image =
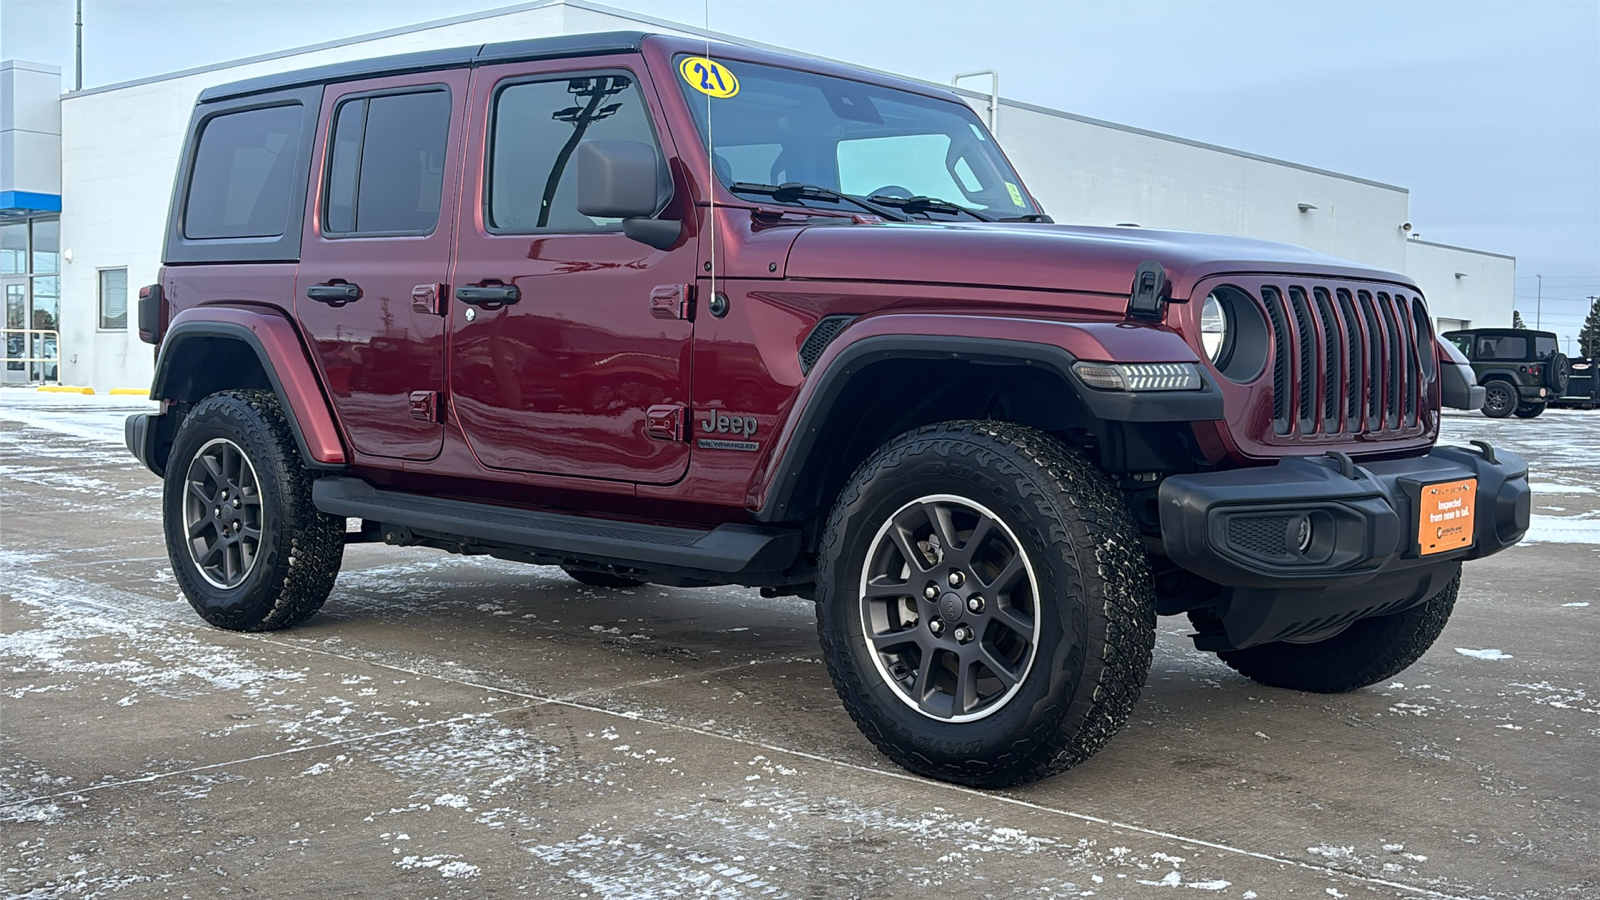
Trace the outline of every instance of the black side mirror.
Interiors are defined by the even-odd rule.
[[[626,236],[658,249],[664,249],[676,242],[682,231],[682,222],[651,219],[663,209],[671,197],[671,180],[654,147],[641,142],[606,140],[592,140],[580,144],[577,150],[577,210],[585,216],[621,218]]]

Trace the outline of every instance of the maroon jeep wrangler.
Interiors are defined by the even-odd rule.
[[[1095,753],[1126,721],[1149,671],[1158,615],[1189,615],[1196,645],[1263,684],[1330,693],[1370,685],[1411,665],[1441,632],[1457,596],[1461,564],[1516,543],[1529,523],[1525,463],[1491,448],[1435,447],[1442,407],[1482,404],[1468,368],[1437,344],[1419,289],[1406,278],[1285,245],[1198,234],[1056,225],[1037,205],[978,117],[951,92],[810,60],[662,36],[611,32],[430,52],[275,75],[206,90],[199,98],[176,181],[160,282],[140,293],[140,334],[159,347],[152,393],[163,409],[127,422],[129,449],[165,482],[164,524],[175,576],[201,617],[223,629],[276,630],[312,617],[333,588],[345,543],[376,541],[558,566],[587,586],[739,584],[815,600],[825,661],[848,711],[881,751],[917,773],[982,787],[1015,784],[1063,770]]]

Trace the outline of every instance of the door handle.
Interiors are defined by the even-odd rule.
[[[517,286],[491,281],[486,281],[476,285],[459,286],[454,293],[456,299],[467,304],[489,308],[493,308],[516,303],[520,300],[520,290]]]
[[[359,285],[348,283],[338,280],[333,280],[325,284],[312,285],[306,289],[306,295],[310,299],[329,304],[334,307],[340,307],[361,298],[362,292]]]

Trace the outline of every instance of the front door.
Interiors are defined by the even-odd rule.
[[[358,454],[425,461],[438,455],[443,441],[444,283],[448,280],[461,152],[459,136],[469,81],[466,69],[330,86],[325,94],[297,280],[296,312],[345,435]]]
[[[477,305],[451,299],[450,405],[479,461],[491,468],[657,484],[675,482],[686,470],[691,338],[686,292],[695,279],[696,247],[692,237],[659,251],[622,235],[619,221],[582,216],[575,207],[575,147],[586,139],[639,141],[673,153],[658,137],[667,133],[644,98],[653,95],[634,57],[589,60],[576,70],[571,61],[515,64],[479,69],[471,102],[475,125],[467,157],[485,163],[465,180],[453,285],[458,297],[478,297]]]

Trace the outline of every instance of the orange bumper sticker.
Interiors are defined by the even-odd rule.
[[[1473,544],[1473,539],[1477,493],[1477,478],[1461,480],[1424,486],[1421,491],[1418,537],[1419,553],[1424,556],[1469,547]]]

